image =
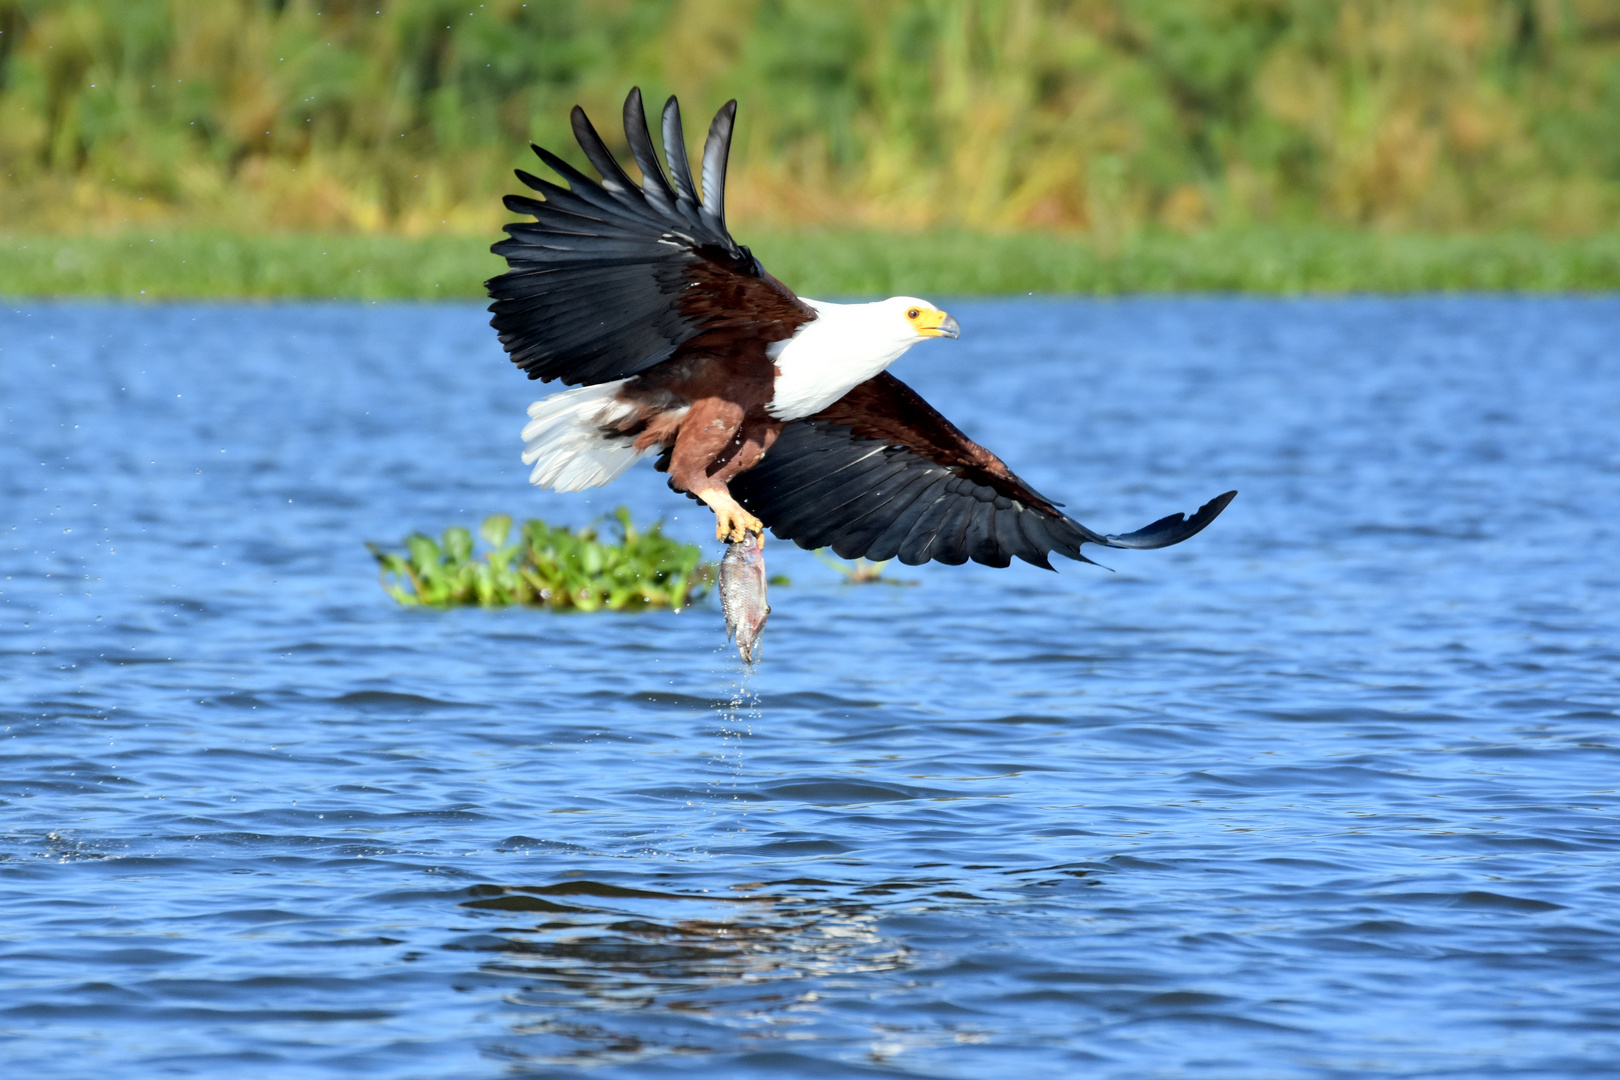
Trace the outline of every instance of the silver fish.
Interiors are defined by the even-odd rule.
[[[771,609],[766,601],[767,583],[761,536],[750,532],[740,541],[730,543],[720,564],[719,573],[720,600],[726,622],[728,639],[734,636],[740,656],[750,667],[757,662],[759,639]]]

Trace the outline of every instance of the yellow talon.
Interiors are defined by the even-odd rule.
[[[740,542],[749,531],[758,534],[763,542],[763,525],[761,521],[738,506],[716,508],[717,525],[716,530],[717,539],[730,542]]]
[[[716,539],[735,543],[741,541],[749,531],[758,534],[763,544],[763,523],[745,510],[722,489],[698,493],[698,497],[713,510],[716,516]]]

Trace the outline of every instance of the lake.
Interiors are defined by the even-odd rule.
[[[948,303],[964,337],[917,347],[893,370],[1085,524],[1120,533],[1237,487],[1240,496],[1206,532],[1171,550],[1088,552],[1110,567],[890,567],[896,585],[855,585],[785,541],[767,543],[774,607],[757,672],[744,674],[713,598],[687,612],[628,615],[400,608],[382,591],[366,546],[503,512],[581,526],[621,504],[718,554],[708,517],[646,466],[589,496],[536,493],[519,458],[525,406],[543,390],[510,368],[477,306],[18,304],[0,308],[0,1060],[14,1077],[1034,1077],[1144,1078],[1553,1077],[1620,1072],[1620,298],[1022,300]]]

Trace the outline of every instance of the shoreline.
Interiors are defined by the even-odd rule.
[[[1389,234],[1315,226],[1212,231],[1188,235],[1145,231],[1105,245],[1084,237],[960,232],[893,234],[858,231],[736,230],[771,272],[805,296],[843,296],[908,294],[949,296],[1206,294],[1311,295],[1466,293],[1580,294],[1620,290],[1620,231],[1579,239],[1552,239],[1524,233],[1456,235]],[[466,300],[483,298],[483,280],[503,271],[504,263],[487,249],[500,236],[308,234],[248,234],[219,230],[146,228],[105,235],[0,234],[0,296],[8,299],[265,300]]]

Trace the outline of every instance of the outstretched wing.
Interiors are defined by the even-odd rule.
[[[724,185],[736,103],[728,102],[713,119],[701,161],[701,204],[687,158],[678,104],[671,96],[662,113],[662,134],[669,170],[666,176],[652,145],[639,89],[632,89],[624,105],[625,134],[644,181],[638,186],[615,160],[579,106],[572,111],[572,128],[583,152],[603,178],[599,184],[541,147],[534,152],[569,184],[566,188],[518,170],[517,177],[545,200],[508,195],[505,206],[536,220],[505,226],[509,237],[491,249],[508,260],[509,271],[487,282],[495,330],[513,361],[533,378],[589,385],[629,377],[684,353],[729,350],[785,339],[815,314],[729,235],[724,220]]]
[[[1179,543],[1205,528],[1237,494],[1230,491],[1208,502],[1189,518],[1175,513],[1127,535],[1102,535],[1071,519],[1015,475],[997,456],[975,443],[901,381],[886,372],[862,384],[821,413],[786,426],[761,462],[729,482],[730,492],[777,535],[807,549],[829,546],[842,558],[899,559],[910,566],[933,560],[955,565],[971,560],[1004,568],[1014,557],[1050,569],[1049,552],[1088,562],[1079,549],[1087,543],[1119,548],[1157,548]]]

